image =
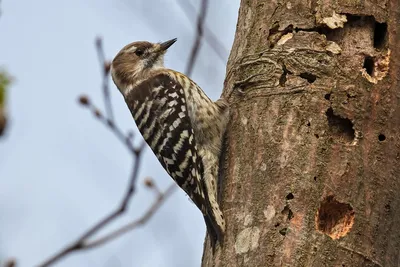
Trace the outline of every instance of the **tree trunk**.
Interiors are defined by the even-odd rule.
[[[286,1],[242,0],[235,39],[228,64],[224,93],[231,103],[231,119],[227,131],[226,148],[223,152],[221,203],[227,224],[224,243],[213,252],[206,241],[202,266],[386,266],[400,266],[400,118],[400,48],[396,47],[400,42],[400,0],[292,0]]]

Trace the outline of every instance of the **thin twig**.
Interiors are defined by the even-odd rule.
[[[105,126],[109,128],[115,135],[120,141],[123,145],[124,144],[131,153],[134,154],[138,153],[138,148],[133,147],[133,137],[131,134],[125,135],[120,128],[116,126],[114,121],[106,118],[103,115],[97,107],[89,102],[89,103],[86,104],[93,113],[96,118]],[[82,102],[82,98],[84,98],[88,99],[88,97],[86,96],[81,96],[80,99],[81,104]],[[143,147],[143,145],[142,144],[139,148]]]
[[[85,241],[107,225],[118,217],[123,214],[127,207],[131,197],[134,192],[135,186],[135,182],[137,179],[141,156],[140,150],[135,155],[133,167],[128,188],[119,206],[113,211],[93,226],[83,234],[74,242],[60,251],[50,258],[39,265],[41,267],[48,266],[54,263],[62,258],[68,254],[74,251],[83,249]]]
[[[176,188],[176,184],[171,184],[167,189],[167,190],[163,192],[159,192],[158,196],[156,200],[152,205],[144,214],[141,218],[131,222],[120,228],[98,239],[85,244],[84,243],[83,249],[87,249],[96,247],[114,239],[136,228],[141,225],[145,224],[154,214],[161,206],[165,201],[172,193]]]
[[[200,11],[198,15],[197,22],[197,29],[195,41],[192,47],[191,53],[189,59],[186,69],[185,73],[187,76],[191,76],[192,71],[198,54],[201,42],[203,35],[203,27],[207,11],[208,4],[208,0],[202,0],[201,2],[201,6]]]
[[[112,121],[114,121],[114,117],[113,112],[110,95],[109,85],[108,80],[108,76],[110,69],[110,63],[106,60],[101,37],[96,38],[96,48],[100,65],[102,69],[103,77],[102,86],[103,92],[103,96],[106,113],[106,116]]]
[[[207,25],[205,22],[203,26],[204,30],[204,41],[208,43],[212,49],[220,59],[223,64],[225,64],[228,56],[227,50],[219,39],[214,33]],[[194,17],[196,12],[195,8],[191,3],[190,1],[184,0],[179,0],[178,2],[179,6],[190,21]]]

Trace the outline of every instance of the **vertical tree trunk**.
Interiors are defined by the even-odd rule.
[[[228,65],[224,94],[231,101],[231,116],[223,159],[222,207],[228,225],[223,245],[213,253],[206,241],[202,266],[384,266],[400,266],[400,91],[400,36],[400,0],[290,0],[284,1],[242,0],[235,39]]]

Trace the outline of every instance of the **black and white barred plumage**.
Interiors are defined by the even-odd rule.
[[[222,138],[228,118],[228,107],[225,101],[221,99],[215,102],[211,101],[200,88],[194,82],[184,75],[178,72],[163,67],[163,56],[167,48],[177,40],[173,39],[164,43],[135,42],[124,47],[114,59],[111,68],[113,80],[123,95],[135,121],[142,135],[164,168],[175,181],[189,196],[204,215],[208,231],[213,239],[221,240],[225,229],[225,222],[217,200],[217,190],[216,183]]]

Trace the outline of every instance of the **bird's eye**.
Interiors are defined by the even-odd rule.
[[[135,52],[136,55],[138,56],[142,56],[144,53],[144,51],[140,49],[137,49]]]

